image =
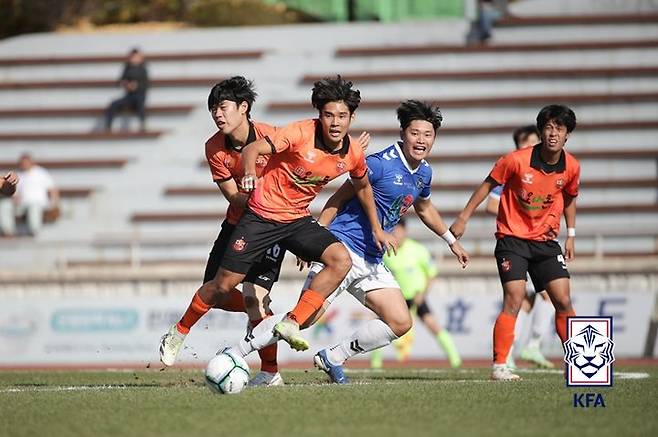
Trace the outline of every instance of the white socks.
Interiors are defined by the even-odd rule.
[[[263,320],[249,333],[235,345],[231,347],[232,350],[238,352],[243,358],[252,352],[259,350],[269,345],[276,343],[278,339],[273,333],[273,329],[275,325],[286,317],[286,313],[282,314],[275,314]]]
[[[389,327],[380,319],[373,319],[363,325],[348,339],[328,349],[327,353],[330,362],[335,365],[342,365],[348,359],[360,353],[365,353],[380,348],[389,344],[394,340],[398,338]]]
[[[555,311],[551,302],[544,300],[541,296],[537,296],[532,312],[533,316],[531,330],[531,337],[528,343],[528,347],[534,347],[539,348],[541,340],[548,331],[550,326],[551,326]]]

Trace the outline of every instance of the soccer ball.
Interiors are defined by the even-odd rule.
[[[236,394],[242,391],[248,385],[250,372],[248,365],[243,358],[229,350],[225,350],[220,352],[209,362],[205,371],[205,377],[206,383],[210,389],[214,392],[222,394]]]

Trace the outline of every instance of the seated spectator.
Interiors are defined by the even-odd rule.
[[[467,36],[466,41],[467,45],[481,44],[485,44],[491,39],[494,23],[504,16],[508,16],[507,0],[477,0],[477,18],[471,23],[471,27]]]
[[[129,110],[135,112],[139,118],[140,122],[140,130],[145,131],[145,104],[148,85],[148,75],[143,54],[140,50],[135,48],[130,52],[122,74],[120,80],[120,84],[125,91],[124,96],[112,102],[105,112],[105,129],[109,131],[112,126],[113,120],[117,114],[122,111]]]
[[[0,181],[0,197],[11,197],[15,192],[18,181],[18,177],[14,171],[9,171]]]
[[[11,236],[16,235],[16,221],[18,217],[26,216],[28,231],[30,235],[36,235],[42,227],[44,213],[59,209],[59,193],[50,174],[42,167],[36,165],[29,154],[23,154],[19,159],[17,176],[22,182],[16,186],[16,195],[10,199],[1,199],[0,204],[0,228],[4,235]]]

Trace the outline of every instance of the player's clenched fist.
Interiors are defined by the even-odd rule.
[[[241,182],[241,189],[246,192],[251,192],[255,187],[256,179],[257,179],[256,175],[250,174],[246,174],[242,177]]]

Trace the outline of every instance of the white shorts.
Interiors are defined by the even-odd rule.
[[[366,292],[386,288],[400,289],[399,285],[387,267],[383,263],[370,263],[345,246],[352,260],[352,267],[340,285],[326,300],[328,305],[339,295],[343,292],[347,291],[363,304],[365,303]],[[320,263],[312,263],[311,267],[304,285],[304,289],[308,288],[312,280],[325,266]]]

